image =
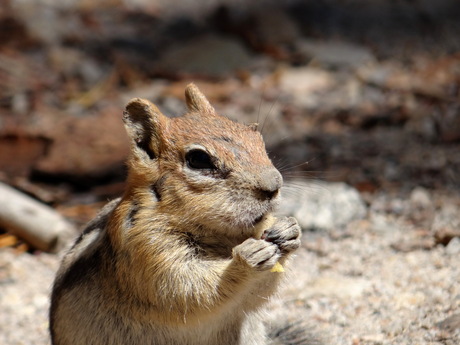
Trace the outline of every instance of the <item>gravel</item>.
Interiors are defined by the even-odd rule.
[[[7,345],[33,344],[38,345],[49,344],[48,327],[48,313],[50,288],[59,262],[58,256],[43,253],[34,255],[28,254],[17,254],[11,249],[0,249],[0,343]]]
[[[414,215],[423,208],[432,210],[433,226],[456,224],[460,215],[458,198],[417,189],[405,197],[375,196],[363,215],[363,203],[355,203],[356,209],[343,209],[347,212],[358,211],[362,215],[339,229],[318,229],[304,232],[302,246],[293,261],[278,301],[274,301],[274,308],[285,309],[302,316],[326,344],[347,345],[384,345],[388,344],[421,345],[454,345],[460,343],[460,268],[459,264],[460,244],[459,237],[454,237],[445,245],[434,241],[434,228],[422,231],[417,225],[421,218],[414,222]],[[27,344],[42,345],[49,344],[47,314],[50,287],[61,255],[42,254],[17,254],[11,249],[0,249],[0,344]],[[319,207],[328,208],[337,200],[327,197]],[[351,187],[347,186],[345,190],[350,194]],[[429,243],[419,246],[420,241]]]

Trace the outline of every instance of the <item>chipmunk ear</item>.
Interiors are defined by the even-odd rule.
[[[128,103],[123,114],[123,120],[128,134],[132,141],[134,155],[143,158],[148,158],[153,159],[159,156],[160,148],[162,140],[162,132],[168,118],[163,115],[155,105],[148,101],[140,98],[135,98]]]
[[[186,103],[189,111],[194,112],[199,112],[204,114],[213,115],[215,114],[215,110],[204,95],[198,88],[195,84],[192,83],[186,86],[185,93]]]

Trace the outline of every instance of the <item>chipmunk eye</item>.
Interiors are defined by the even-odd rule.
[[[186,153],[185,158],[186,161],[188,166],[189,167],[193,169],[216,169],[216,167],[212,161],[210,155],[206,152],[202,150],[198,149],[194,149]]]

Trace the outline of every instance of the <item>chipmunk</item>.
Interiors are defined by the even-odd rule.
[[[260,312],[277,289],[282,273],[273,272],[272,268],[283,263],[300,245],[300,227],[293,217],[272,218],[272,214],[280,197],[283,178],[268,158],[262,137],[255,127],[237,123],[219,115],[195,85],[189,84],[185,91],[188,114],[172,119],[163,115],[156,106],[146,100],[132,99],[126,107],[123,118],[131,143],[132,152],[128,162],[127,188],[122,198],[110,202],[86,228],[62,261],[52,292],[50,314],[50,330],[53,345],[232,345],[259,345],[272,343]]]

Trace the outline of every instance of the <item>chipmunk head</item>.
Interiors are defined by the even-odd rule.
[[[281,175],[267,156],[262,136],[254,127],[237,123],[218,115],[205,97],[194,84],[189,84],[185,91],[188,113],[182,117],[168,118],[161,113],[156,106],[145,100],[135,99],[128,104],[124,113],[124,122],[132,142],[132,155],[129,161],[129,173],[128,186],[133,192],[155,200],[155,210],[187,224],[194,224],[210,230],[239,231],[247,233],[268,213],[273,211],[282,183]]]

